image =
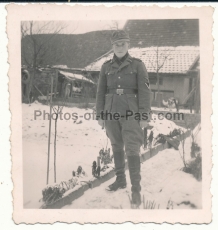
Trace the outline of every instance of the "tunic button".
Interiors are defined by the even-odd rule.
[[[117,86],[120,87],[120,85]]]

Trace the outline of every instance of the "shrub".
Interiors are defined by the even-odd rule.
[[[200,153],[195,157],[197,158],[195,158],[188,163],[188,167],[190,168],[190,172],[198,181],[202,180],[202,157]]]

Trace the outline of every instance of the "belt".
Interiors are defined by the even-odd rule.
[[[116,94],[120,95],[125,94],[137,94],[138,92],[138,90],[136,89],[108,89],[107,92],[109,94]]]

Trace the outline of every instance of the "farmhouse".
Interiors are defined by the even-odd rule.
[[[130,44],[131,48],[129,52],[131,56],[141,59],[145,64],[148,71],[152,94],[151,99],[152,105],[157,106],[159,101],[163,106],[165,101],[172,97],[178,100],[179,104],[185,106],[192,106],[200,103],[199,84],[200,75],[199,64],[200,59],[199,44],[199,22],[195,19],[182,19],[170,20],[128,20],[124,26],[124,30],[128,31],[130,38]],[[57,97],[66,97],[73,98],[79,95],[82,88],[86,85],[86,88],[83,93],[84,98],[88,96],[94,100],[96,93],[96,86],[99,76],[100,68],[105,61],[112,58],[112,53],[110,41],[110,34],[114,31],[96,31],[78,35],[58,35],[54,37],[53,45],[49,51],[49,58],[46,59],[51,69],[58,71],[57,80],[54,86],[57,93]],[[33,82],[34,86],[32,88],[37,96],[47,95],[50,88],[47,76],[42,77],[42,73],[32,73],[31,66],[27,66],[30,71],[30,75],[34,78]],[[23,41],[24,49],[30,55],[31,51],[28,47],[26,42]],[[35,36],[37,40],[42,36],[44,39],[47,35]],[[59,61],[50,57],[56,57],[58,53]],[[28,89],[24,84],[23,91]],[[24,91],[23,97],[27,97]],[[54,52],[57,48],[58,52]],[[29,56],[25,59],[29,60]],[[85,96],[84,94],[90,94]]]
[[[151,100],[153,106],[157,105],[157,101],[158,97],[162,103],[166,100],[172,97],[176,98],[180,104],[185,105],[189,104],[194,104],[198,96],[196,94],[196,90],[199,80],[199,68],[198,70],[200,56],[199,49],[199,33],[198,20],[191,19],[189,20],[182,20],[131,20],[127,21],[124,30],[128,31],[130,38],[130,46],[132,47],[129,51],[130,55],[134,57],[139,58],[144,62],[148,71],[152,94]],[[94,61],[85,68],[87,72],[91,74],[94,78],[98,78],[99,72],[102,65],[105,61],[112,58],[112,50],[109,50],[108,52]],[[159,86],[157,83],[158,75],[159,77]],[[157,97],[158,87],[160,94]]]
[[[59,87],[60,97],[68,98],[71,97],[77,97],[82,95],[84,95],[88,90],[90,95],[92,90],[93,92],[95,88],[94,86],[96,84],[91,80],[87,78],[83,75],[81,74],[68,72],[60,70],[58,71]],[[94,92],[91,93],[94,94]]]
[[[80,97],[90,97],[94,98],[96,91],[96,83],[89,79],[84,76],[80,69],[67,68],[63,68],[63,66],[53,66],[55,67],[41,68],[37,68],[34,74],[34,69],[28,68],[22,68],[22,102],[31,102],[37,98],[40,100],[47,100],[51,94],[51,88],[52,88],[52,94],[54,98],[58,98],[66,101],[66,98],[69,102],[71,98]],[[28,90],[32,88],[32,92],[29,97]],[[51,86],[51,77],[53,78],[52,87]]]

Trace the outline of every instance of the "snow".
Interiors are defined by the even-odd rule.
[[[175,129],[179,129],[178,128],[184,131],[185,131],[185,129],[176,125],[175,123],[163,117],[163,119],[158,118],[158,115],[154,114],[152,114],[152,118],[150,122],[149,123],[150,126],[152,126],[154,127],[150,130],[149,129],[148,136],[150,133],[150,131],[154,131],[153,132],[153,137],[156,138],[160,133],[166,135],[167,135]]]
[[[95,83],[89,79],[88,79],[82,75],[73,73],[71,73],[63,71],[58,71],[62,74],[67,78],[71,80],[79,80],[86,81],[93,84]]]
[[[149,73],[155,73],[157,68],[156,64],[157,62],[157,52],[158,54],[158,61],[160,66],[163,62],[164,63],[163,67],[159,71],[159,73],[175,73],[186,74],[192,65],[196,62],[199,57],[199,47],[195,46],[180,46],[176,47],[149,47],[145,48],[133,47],[128,51],[131,56],[137,58],[141,59],[144,63]],[[113,58],[113,53],[107,53],[97,60],[86,67],[86,70],[95,71],[99,71],[104,62]]]
[[[57,183],[63,181],[67,181],[72,178],[72,170],[76,171],[80,164],[88,176],[81,179],[87,181],[92,180],[91,169],[92,163],[97,157],[101,148],[111,148],[110,142],[107,138],[105,133],[94,119],[87,120],[81,117],[88,113],[94,117],[92,109],[81,109],[74,107],[63,107],[63,114],[69,114],[76,113],[80,116],[76,122],[73,118],[68,120],[59,118],[57,125],[58,134],[57,135]],[[49,122],[48,118],[49,106],[40,104],[38,101],[30,105],[23,104],[23,122],[22,126],[23,134],[23,178],[24,200],[24,208],[38,208],[43,204],[39,201],[42,197],[42,191],[46,186],[47,163],[48,143],[48,128]],[[159,153],[155,156],[142,164],[142,192],[147,199],[155,200],[160,204],[160,208],[164,208],[169,198],[173,199],[180,209],[183,205],[178,206],[178,204],[189,200],[197,207],[201,206],[199,199],[201,193],[200,188],[201,183],[196,181],[192,176],[179,170],[183,167],[179,152],[172,149],[168,149]],[[72,206],[65,206],[65,208],[114,208],[120,205],[124,208],[129,208],[128,196],[130,189],[130,184],[129,177],[127,174],[128,184],[128,188],[121,191],[117,191],[114,195],[105,191],[105,187],[114,181],[114,177],[95,189],[86,191],[84,195],[77,200],[73,201]],[[165,119],[161,120],[154,119],[156,115],[153,115],[153,119],[150,123],[153,127],[154,137],[160,133],[167,134],[178,126],[173,122]],[[53,145],[54,137],[54,120],[52,120],[49,177],[49,184],[54,183],[53,165],[54,153]],[[186,144],[187,152],[190,152],[190,140],[186,140]],[[37,115],[41,112],[41,116],[34,117],[34,110]]]
[[[68,69],[68,66],[66,65],[54,65],[51,67],[55,68],[66,69]]]
[[[175,113],[173,112],[177,113],[177,112],[176,108],[170,108],[172,109],[167,108],[163,108],[154,107],[150,108],[153,110],[151,111],[156,111],[165,110],[163,111],[168,112]],[[190,109],[179,109],[179,113],[190,114],[193,114],[191,113],[190,113]]]
[[[47,160],[48,144],[48,127],[49,121],[43,119],[43,114],[49,112],[49,107],[39,103],[35,103],[30,106],[23,103],[23,157],[24,169],[23,173],[24,177],[24,208],[39,208],[41,205],[38,200],[42,197],[42,189],[46,187]],[[57,127],[58,131],[57,140],[57,183],[58,183],[64,180],[69,180],[72,176],[72,170],[76,171],[80,164],[88,175],[87,180],[92,177],[91,172],[91,166],[93,161],[96,160],[100,149],[106,146],[107,142],[107,138],[104,130],[98,125],[96,120],[87,120],[79,118],[75,124],[74,120],[67,120],[63,119],[58,121]],[[52,128],[50,158],[50,174],[49,183],[53,183],[53,169],[54,171],[53,165],[54,151],[53,147],[54,133],[54,121],[52,121]],[[62,113],[77,113],[80,117],[85,113],[92,113],[91,109],[86,110],[77,108],[69,108],[65,107]],[[38,116],[34,121],[34,111],[42,111],[42,116]],[[76,124],[81,120],[82,124]],[[108,140],[108,147],[111,147]],[[48,116],[44,115],[46,119]]]
[[[198,181],[190,174],[186,173],[181,170],[184,167],[178,151],[172,149],[167,149],[162,151],[141,165],[141,174],[142,178],[141,183],[142,189],[141,194],[144,195],[145,203],[148,201],[155,201],[156,205],[155,208],[166,209],[168,203],[170,200],[174,209],[198,209],[202,208],[201,199],[201,189],[202,183]],[[120,209],[118,208],[126,209],[130,208],[129,196],[131,196],[131,185],[128,170],[126,171],[127,181],[127,189],[121,189],[115,192],[109,192],[104,189],[116,180],[113,178],[96,188],[86,191],[84,195],[76,200],[73,201],[71,205],[65,205],[62,209]],[[186,141],[185,149],[187,153],[186,160],[189,160],[190,147],[191,143],[189,137]],[[183,151],[182,150],[180,145],[179,151]],[[140,208],[142,208],[141,204]]]

